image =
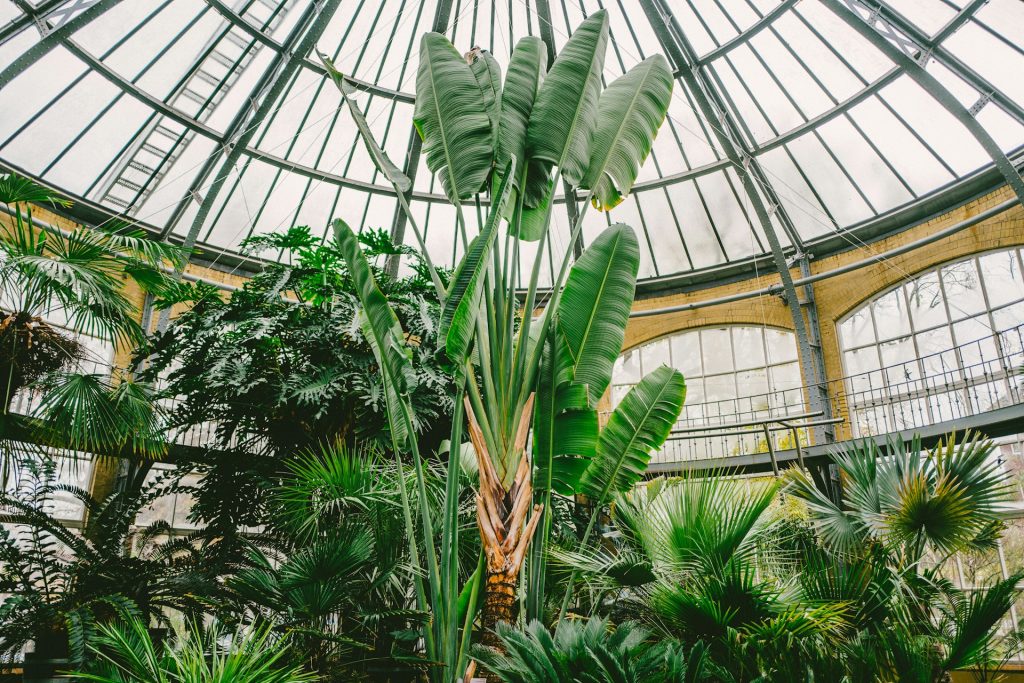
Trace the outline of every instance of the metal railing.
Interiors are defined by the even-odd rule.
[[[1017,373],[1024,364],[1024,323],[1015,327],[941,351],[873,370],[830,381],[826,384],[830,415],[835,418],[835,440],[865,437],[952,422],[1009,406],[1024,404],[1024,378]],[[807,386],[739,397],[686,405],[663,449],[651,458],[656,463],[688,462],[762,453],[812,445],[814,437],[810,422],[797,429],[771,429],[767,435],[763,427],[807,415]]]
[[[831,381],[826,384],[830,413],[819,417],[835,427],[836,441],[882,434],[945,423],[1009,406],[1024,404],[1024,378],[1017,373],[1024,364],[1024,323],[1015,327],[929,355]],[[767,453],[769,449],[784,450],[813,445],[815,422],[798,422],[807,418],[806,386],[727,399],[686,404],[664,448],[652,457],[652,463],[670,463]],[[171,431],[170,440],[178,445],[206,447],[217,445],[217,424],[213,421]],[[39,395],[26,391],[12,403],[12,411],[29,415],[38,404]],[[172,414],[180,401],[170,397],[161,401],[164,410]],[[85,372],[113,371],[109,366],[91,362]]]

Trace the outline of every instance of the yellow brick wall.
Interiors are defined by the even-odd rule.
[[[952,261],[977,253],[1024,244],[1024,207],[1018,206],[951,236],[882,263],[869,266],[813,284],[819,318],[824,362],[827,378],[834,379],[844,376],[837,333],[838,322],[870,299],[922,271],[945,262]],[[700,327],[738,324],[775,327],[793,330],[793,321],[789,310],[780,297],[771,295],[687,311],[629,320],[624,347],[628,349],[665,335]],[[821,273],[881,253],[925,236],[976,215],[1015,196],[1008,187],[1002,188],[940,216],[859,249],[854,249],[811,262],[811,273]],[[778,283],[778,275],[772,275],[737,283],[648,298],[636,302],[635,309],[653,309],[712,299],[761,288]],[[800,277],[799,270],[793,269],[791,273],[795,280]]]

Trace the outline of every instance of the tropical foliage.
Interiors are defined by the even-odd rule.
[[[97,636],[91,647],[96,661],[84,672],[73,674],[72,679],[99,683],[259,683],[310,683],[318,678],[289,661],[290,651],[266,628],[231,634],[220,628],[204,629],[195,623],[173,643],[155,644],[145,622],[132,617],[122,624],[106,624],[99,627]]]
[[[160,478],[135,491],[119,491],[100,501],[78,487],[56,483],[56,465],[51,459],[23,459],[20,479],[13,492],[0,493],[0,593],[7,596],[0,605],[0,656],[12,661],[27,642],[34,641],[38,652],[67,653],[72,664],[83,662],[100,623],[115,618],[139,617],[146,623],[166,623],[170,611],[198,617],[219,592],[217,577],[204,562],[190,538],[170,539],[168,522],[160,521],[143,528],[134,527],[140,511],[174,490],[172,483]],[[87,515],[80,530],[54,516],[53,499],[62,496],[82,506]]]
[[[0,201],[12,211],[13,219],[0,223],[0,326],[0,392],[5,408],[20,389],[53,372],[70,367],[87,356],[86,349],[74,336],[81,333],[112,343],[133,344],[141,341],[144,333],[136,318],[136,308],[126,292],[125,281],[133,282],[145,291],[159,293],[168,288],[170,280],[162,269],[179,264],[185,256],[177,247],[148,239],[141,231],[116,224],[98,228],[79,227],[66,231],[33,220],[33,203],[65,208],[70,202],[17,175],[0,176]]]

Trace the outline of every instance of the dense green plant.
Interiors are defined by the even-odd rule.
[[[100,228],[77,227],[67,232],[34,221],[32,204],[69,205],[68,201],[20,176],[0,175],[0,202],[12,209],[13,219],[0,225],[0,359],[0,397],[5,408],[21,388],[51,373],[71,366],[85,357],[85,348],[74,338],[75,333],[87,334],[112,343],[138,343],[144,336],[136,316],[136,310],[125,291],[125,280],[132,281],[147,291],[163,292],[171,281],[160,268],[180,263],[184,256],[178,247],[148,239],[141,231],[118,225]],[[65,321],[60,327],[43,318],[53,315],[62,316]]]
[[[167,429],[215,431],[214,449],[200,453],[190,467],[203,475],[196,492],[195,519],[229,537],[242,527],[265,523],[267,494],[283,474],[282,460],[317,443],[339,440],[386,443],[389,428],[384,403],[385,391],[372,349],[358,332],[353,281],[335,244],[314,238],[305,226],[263,236],[247,241],[247,248],[280,250],[284,262],[269,265],[226,298],[208,285],[182,285],[160,305],[188,304],[163,334],[158,334],[136,354],[142,379],[163,384],[162,395],[172,400]],[[415,271],[410,277],[392,278],[383,267],[384,258],[399,251],[383,232],[366,229],[359,238],[369,257],[382,263],[371,266],[410,335],[410,348],[415,360],[410,399],[418,412],[415,427],[427,444],[439,445],[452,411],[450,364],[435,348],[437,301],[432,289]]]
[[[406,544],[399,542],[404,532],[398,488],[411,483],[400,479],[396,467],[370,448],[351,448],[338,443],[301,453],[285,463],[290,474],[271,495],[270,528],[253,541],[262,551],[251,553],[243,568],[227,582],[238,619],[272,625],[285,639],[310,670],[319,672],[327,680],[413,680],[429,663],[415,652],[420,630],[430,614],[415,610]],[[430,489],[438,488],[433,477]]]
[[[145,379],[162,381],[165,395],[175,399],[168,428],[183,430],[210,423],[216,424],[217,445],[224,449],[236,448],[252,454],[287,455],[322,440],[338,439],[387,442],[387,420],[373,354],[354,326],[356,298],[343,259],[333,244],[311,236],[308,227],[295,227],[284,233],[263,234],[244,243],[249,250],[272,249],[281,253],[283,263],[270,264],[225,298],[208,285],[182,285],[160,305],[188,304],[164,333],[158,335],[136,355]],[[437,299],[419,275],[392,279],[381,266],[372,268],[408,332],[414,338],[416,386],[410,397],[418,411],[417,429],[425,431],[437,424],[442,431],[451,411],[450,382],[445,373],[445,361],[435,353]],[[383,232],[365,229],[359,238],[371,261],[402,250],[394,246]]]
[[[139,530],[134,527],[138,512],[174,489],[160,478],[137,490],[116,492],[101,501],[75,486],[56,483],[56,465],[49,458],[23,460],[21,477],[14,491],[0,493],[0,594],[7,594],[0,606],[0,655],[12,659],[29,640],[49,655],[67,647],[71,661],[81,663],[100,622],[135,615],[151,624],[166,621],[166,608],[193,615],[199,615],[217,592],[217,580],[199,556],[192,539],[167,539],[170,530],[167,522],[157,522]],[[52,515],[53,498],[62,494],[83,505],[87,516],[81,529]]]
[[[458,613],[459,580],[457,502],[463,419],[467,421],[480,476],[477,514],[485,559],[483,638],[495,645],[494,626],[513,617],[518,577],[546,506],[551,477],[534,473],[555,470],[555,455],[585,460],[590,453],[577,453],[573,434],[590,447],[597,442],[596,404],[607,388],[634,294],[638,255],[635,234],[625,225],[612,226],[579,261],[567,283],[572,251],[551,255],[558,266],[546,306],[537,320],[533,319],[556,186],[588,189],[580,219],[572,226],[569,244],[577,242],[588,207],[612,208],[628,193],[666,113],[674,80],[663,56],[647,59],[602,91],[601,79],[609,28],[603,9],[584,20],[547,71],[546,48],[537,38],[521,39],[513,52],[505,79],[491,54],[477,49],[462,57],[442,34],[428,33],[421,39],[414,123],[423,140],[426,160],[452,203],[465,252],[447,288],[437,274],[430,274],[442,304],[438,342],[455,367],[457,393],[443,513],[439,519],[440,548],[435,545],[433,520],[421,499],[417,506],[423,532],[421,544],[410,532],[410,554],[427,579],[417,585],[419,603],[436,616],[424,635],[428,656],[445,664],[437,679],[450,681],[462,675],[472,623]],[[389,307],[349,227],[338,220],[335,237],[356,282],[364,334],[370,339],[384,378],[394,451],[410,450],[418,482],[417,498],[425,497],[422,457],[414,429],[415,411],[408,399],[412,362],[401,322]],[[412,185],[374,140],[341,74],[324,58],[379,170],[390,180],[419,244],[426,267],[433,270],[420,228],[404,197]],[[572,421],[556,431],[560,438],[530,458],[524,451],[531,427],[540,419]],[[487,215],[471,242],[463,206],[489,192]],[[539,240],[531,272],[520,279],[520,242]],[[548,396],[537,395],[541,361],[547,351],[555,377]],[[635,420],[622,424],[623,448],[646,441],[634,435],[646,427]],[[413,504],[405,500],[406,527],[412,532]],[[637,418],[668,411],[639,407]],[[622,461],[643,461],[643,446]],[[520,281],[529,282],[523,299],[519,291]]]
[[[833,457],[843,480],[842,499],[836,502],[803,471],[792,469],[787,483],[774,480],[747,481],[718,476],[651,483],[633,493],[616,497],[612,513],[614,534],[596,549],[552,551],[563,576],[582,578],[580,610],[643,621],[660,634],[688,643],[704,642],[724,681],[846,680],[851,682],[946,681],[950,671],[967,667],[990,673],[1016,648],[1016,630],[1002,631],[1022,574],[968,589],[958,589],[942,576],[954,553],[991,551],[1002,529],[997,506],[1006,499],[1007,479],[988,442],[976,437],[942,443],[929,453],[915,441],[884,454],[871,442],[853,446]]]
[[[303,672],[300,667],[289,662],[289,649],[267,628],[229,634],[215,626],[211,629],[202,629],[195,624],[173,644],[167,642],[155,644],[145,623],[138,619],[129,619],[125,623],[101,625],[94,643],[90,645],[96,661],[84,671],[72,674],[72,679],[105,683],[305,683],[317,680],[315,675]]]
[[[884,454],[872,439],[853,445],[833,457],[843,482],[841,501],[834,501],[805,473],[793,472],[792,494],[805,502],[821,543],[807,548],[800,578],[804,593],[818,599],[845,600],[853,606],[852,623],[857,631],[855,657],[875,663],[876,675],[916,676],[919,681],[944,681],[951,670],[968,667],[988,669],[1004,655],[1000,626],[1018,593],[1016,587],[1022,573],[967,591],[955,588],[941,573],[954,554],[993,551],[1004,527],[997,509],[1010,496],[1008,477],[995,456],[992,442],[967,434],[959,441],[952,436],[928,452],[917,439],[907,444],[894,444]]]
[[[562,683],[569,681],[584,683],[695,683],[710,679],[719,669],[706,657],[706,651],[700,642],[689,649],[672,640],[651,641],[650,632],[628,621],[614,628],[606,619],[593,618],[587,621],[560,621],[552,634],[540,622],[532,621],[521,631],[503,623],[497,627],[497,635],[505,653],[479,645],[474,648],[473,656],[506,683]]]

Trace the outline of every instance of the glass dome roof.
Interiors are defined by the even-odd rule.
[[[419,35],[438,26],[462,52],[479,45],[506,63],[512,45],[524,34],[553,38],[557,49],[584,16],[603,7],[612,15],[606,81],[657,51],[667,55],[679,75],[668,116],[629,200],[608,214],[588,213],[585,242],[610,220],[628,222],[644,237],[640,277],[653,282],[718,276],[763,260],[770,249],[763,223],[766,219],[785,247],[816,253],[863,245],[863,240],[941,211],[1004,182],[992,159],[1016,160],[1024,142],[1024,3],[1015,0],[737,0],[319,0],[0,0],[0,164],[67,192],[81,207],[122,214],[162,235],[183,238],[194,229],[201,248],[234,251],[245,237],[303,223],[323,232],[334,215],[354,225],[391,228],[397,219],[393,188],[376,172],[333,85],[324,76],[314,50],[326,53],[361,89],[358,99],[380,143],[400,165],[414,148],[411,121]],[[449,264],[460,255],[453,212],[420,157],[412,199],[435,259]],[[988,147],[916,77],[918,70],[933,77],[996,143]],[[568,235],[566,207],[556,207],[552,247],[562,249]],[[760,220],[754,204],[767,208]]]

